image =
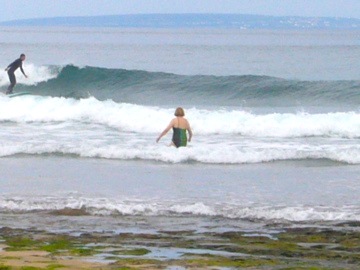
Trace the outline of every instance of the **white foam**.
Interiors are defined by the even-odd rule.
[[[26,96],[14,98],[0,96],[0,121],[11,123],[3,126],[0,132],[0,156],[7,156],[17,154],[51,154],[55,153],[72,154],[84,157],[96,157],[114,159],[135,159],[152,160],[177,163],[191,161],[207,163],[251,163],[295,159],[326,159],[353,164],[360,164],[360,147],[356,138],[360,138],[360,114],[356,112],[313,114],[300,113],[294,114],[266,114],[258,115],[240,110],[202,110],[191,108],[185,111],[194,131],[194,143],[190,143],[188,148],[177,149],[168,147],[171,131],[159,144],[155,144],[155,139],[173,117],[173,109],[117,103],[110,100],[102,101],[92,98],[77,100],[69,98],[56,98],[36,96]]]
[[[206,142],[201,142],[191,147],[178,149],[164,145],[157,145],[155,142],[155,136],[142,140],[137,139],[134,133],[134,137],[123,140],[120,135],[116,136],[108,136],[104,139],[91,137],[91,134],[78,133],[75,131],[64,134],[55,134],[58,136],[50,139],[44,134],[38,137],[30,138],[34,133],[26,135],[21,134],[10,143],[0,142],[0,156],[4,157],[19,154],[54,154],[77,155],[82,157],[133,160],[138,159],[177,163],[193,161],[203,163],[228,164],[256,163],[283,160],[327,159],[339,162],[343,162],[351,164],[360,164],[360,147],[355,144],[346,146],[332,145],[301,145],[301,143],[295,144],[292,142],[280,144],[276,143],[265,143],[258,141],[249,141],[247,145],[230,142],[224,142],[210,145]]]
[[[18,212],[49,211],[67,209],[84,209],[88,214],[105,216],[114,215],[137,215],[152,216],[163,215],[172,216],[176,215],[201,216],[217,216],[225,218],[238,219],[258,219],[268,221],[280,220],[300,222],[315,221],[360,221],[360,208],[356,206],[326,207],[324,206],[305,206],[301,205],[295,206],[245,206],[233,204],[207,204],[203,202],[191,202],[187,203],[172,201],[162,201],[120,200],[101,198],[70,197],[29,197],[23,198],[19,197],[11,198],[0,197],[0,208],[2,212]]]
[[[15,72],[17,80],[17,83],[21,84],[30,85],[35,85],[40,82],[47,81],[50,79],[54,78],[59,74],[60,70],[60,69],[56,70],[51,68],[47,66],[37,66],[31,63],[24,63],[23,68],[25,72],[28,76],[28,78],[25,78],[19,69]],[[9,81],[7,73],[2,69],[0,72],[0,87],[9,85]]]
[[[335,208],[336,207],[326,207],[318,206],[314,207],[306,206],[294,206],[272,207],[266,206],[268,207],[260,207],[250,208],[250,207],[239,209],[228,214],[228,217],[233,218],[246,218],[250,219],[273,220],[283,220],[300,222],[307,221],[350,221],[348,220],[356,221],[360,221],[360,213],[358,208],[354,207],[347,207],[347,206]]]
[[[69,98],[58,98],[28,96],[9,100],[0,96],[0,121],[27,122],[78,121],[104,125],[118,129],[122,131],[142,133],[157,133],[163,130],[173,117],[173,109],[166,109],[162,108],[121,103],[116,103],[110,100],[104,101],[99,101],[94,98],[77,100]],[[321,137],[348,138],[360,138],[360,112],[343,112],[318,114],[298,113],[276,113],[259,115],[240,110],[202,110],[191,108],[185,111],[196,135],[217,134],[229,134],[254,137],[275,137],[279,138],[316,136]]]

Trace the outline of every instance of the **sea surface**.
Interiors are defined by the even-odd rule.
[[[296,226],[334,226],[360,220],[360,31],[291,31],[204,29],[159,29],[12,27],[0,27],[0,64],[4,68],[22,53],[28,55],[23,68],[30,77],[26,80],[18,70],[15,92],[26,91],[34,95],[10,98],[0,93],[0,226],[48,228],[69,231],[142,231],[163,229],[222,230],[237,228],[245,230],[268,230],[281,224]],[[173,117],[174,109],[182,105],[194,132],[193,140],[186,149],[169,147],[171,132],[157,144],[155,140]],[[7,72],[0,71],[0,91],[5,93],[8,83]]]

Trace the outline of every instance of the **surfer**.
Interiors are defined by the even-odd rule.
[[[10,84],[6,92],[6,94],[11,94],[13,91],[13,89],[16,84],[16,80],[15,71],[20,67],[21,72],[22,72],[26,79],[28,77],[25,73],[22,66],[22,62],[24,61],[26,57],[25,54],[21,54],[20,56],[21,57],[17,59],[6,68],[5,71],[7,71],[9,77],[10,83]]]
[[[173,136],[171,145],[177,147],[177,148],[181,147],[185,147],[187,144],[187,142],[190,142],[192,138],[192,131],[189,124],[188,120],[184,118],[185,114],[183,108],[179,107],[175,110],[175,114],[176,118],[172,119],[170,123],[167,127],[159,136],[156,141],[158,143],[163,136],[167,134],[168,131],[172,128],[173,128]],[[189,134],[189,138],[187,140],[187,135],[186,130]]]

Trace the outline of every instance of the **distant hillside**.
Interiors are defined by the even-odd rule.
[[[109,27],[150,28],[226,28],[249,29],[360,29],[360,19],[340,18],[335,18],[295,17],[280,17],[253,15],[229,14],[148,14],[146,15],[122,15],[104,16],[82,17],[63,17],[34,19],[20,20],[1,22],[0,26],[61,26],[84,27]]]

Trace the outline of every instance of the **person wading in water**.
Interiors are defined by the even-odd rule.
[[[187,142],[190,142],[192,138],[192,130],[191,130],[189,122],[184,118],[185,114],[183,108],[179,107],[176,110],[174,115],[177,116],[170,123],[167,127],[159,136],[155,142],[159,142],[162,137],[166,135],[168,131],[172,128],[173,130],[173,136],[171,144],[172,145],[178,148],[187,146]],[[189,134],[189,138],[187,138],[186,130]]]

